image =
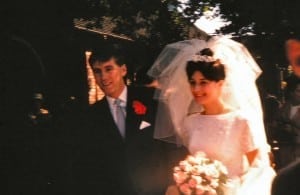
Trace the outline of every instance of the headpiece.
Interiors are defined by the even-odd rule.
[[[192,61],[197,62],[214,62],[217,60],[211,56],[198,54],[196,54],[192,56]]]

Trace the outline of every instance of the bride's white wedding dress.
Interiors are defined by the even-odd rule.
[[[248,122],[239,111],[234,111],[223,114],[217,115],[209,115],[193,114],[186,117],[184,121],[184,141],[190,152],[193,154],[198,151],[204,151],[210,158],[222,161],[227,168],[230,178],[240,181],[237,187],[237,194],[240,195],[265,195],[270,194],[271,183],[275,174],[274,170],[269,165],[267,153],[262,155],[255,161],[254,165],[250,167],[247,164],[245,153],[252,151],[258,148],[260,148],[259,143],[256,143],[254,135]]]

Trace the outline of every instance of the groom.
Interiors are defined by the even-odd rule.
[[[127,68],[122,54],[119,49],[112,47],[101,51],[94,50],[91,56],[89,62],[92,67],[96,81],[105,94],[104,98],[92,105],[84,115],[80,122],[82,127],[77,137],[77,148],[74,153],[74,159],[72,165],[72,187],[75,194],[104,195],[125,194],[132,195],[137,194],[158,195],[163,194],[167,187],[168,169],[165,158],[165,144],[153,139],[153,131],[156,108],[156,103],[152,98],[152,91],[148,88],[141,87],[137,88],[126,86],[124,79],[127,73]]]

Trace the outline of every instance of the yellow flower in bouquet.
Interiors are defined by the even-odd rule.
[[[191,155],[187,156],[185,160],[179,162],[178,166],[174,167],[173,177],[180,192],[185,195],[223,195],[224,193],[222,189],[222,185],[226,184],[227,178],[228,173],[226,168],[220,161],[214,160],[208,158],[205,153],[201,152],[197,152],[195,155]]]

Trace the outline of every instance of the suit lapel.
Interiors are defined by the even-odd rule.
[[[115,137],[119,137],[120,139],[120,140],[124,141],[115,122],[113,118],[113,116],[110,109],[109,104],[106,98],[103,98],[99,103],[97,111],[97,116],[103,118],[102,124],[99,124],[99,129],[104,129],[108,131],[110,131],[106,133],[110,134]],[[105,125],[105,128],[101,127],[101,125]],[[100,123],[96,121],[94,121],[97,123]],[[97,119],[98,118],[94,119],[97,120]]]
[[[130,87],[128,87],[127,100],[126,110],[127,114],[126,119],[126,138],[128,138],[133,135],[135,135],[138,131],[138,126],[140,122],[140,120],[134,111],[132,104],[136,97],[135,96],[133,89]]]

